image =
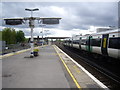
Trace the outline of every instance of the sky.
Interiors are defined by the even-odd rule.
[[[2,4],[2,12],[0,12],[2,14],[2,18],[11,18],[26,17],[30,17],[30,13],[29,11],[25,11],[25,8],[29,8],[31,9],[35,8],[39,8],[39,11],[35,11],[33,14],[33,16],[38,17],[58,17],[63,18],[60,20],[60,24],[54,25],[45,25],[43,29],[44,29],[44,35],[46,36],[50,36],[67,37],[71,37],[72,35],[76,35],[83,34],[92,33],[96,31],[96,27],[99,27],[118,26],[118,3],[116,2],[2,2],[0,5],[1,6]],[[2,20],[0,23],[3,26],[0,26],[0,29],[7,27],[11,27],[16,29],[17,30],[22,30],[25,34],[26,38],[30,36],[30,28],[28,27],[28,23],[22,25],[14,26],[5,25],[4,21]],[[34,31],[34,36],[40,36],[43,34],[39,33],[43,30],[42,29],[36,20]]]

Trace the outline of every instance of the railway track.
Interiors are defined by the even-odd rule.
[[[113,90],[118,89],[120,88],[120,76],[118,76],[119,74],[118,75],[119,69],[120,68],[113,68],[118,66],[111,65],[113,66],[110,68],[110,67],[108,62],[102,62],[105,60],[98,60],[96,63],[96,60],[91,57],[84,52],[74,48],[66,47],[65,47],[61,44],[55,44],[60,48],[75,60],[80,64],[87,70],[92,74],[99,80],[106,85],[109,89]],[[112,68],[112,70],[110,69]],[[117,70],[118,72],[116,72]]]

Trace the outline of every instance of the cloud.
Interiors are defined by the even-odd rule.
[[[72,30],[74,31],[75,29],[80,30],[88,30],[90,26],[117,26],[118,20],[118,3],[116,2],[3,2],[2,5],[2,17],[5,18],[24,17],[28,17],[30,16],[30,12],[26,11],[25,12],[25,8],[39,8],[39,11],[36,11],[32,14],[36,17],[61,17],[60,24],[58,25],[46,25],[45,27],[49,29],[60,30],[68,31]],[[28,23],[26,25],[22,25],[15,27],[17,28],[28,28]],[[39,26],[36,21],[36,27],[38,28]],[[28,35],[28,31],[26,29],[26,35]],[[38,32],[36,29],[35,34],[39,33]],[[10,27],[14,27],[15,26],[8,26]],[[4,23],[3,25],[5,26]],[[57,36],[57,33],[56,34]]]

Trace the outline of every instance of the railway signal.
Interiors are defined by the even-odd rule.
[[[47,18],[33,17],[33,11],[37,11],[40,9],[37,8],[35,9],[24,9],[27,11],[31,11],[31,17],[19,18],[7,18],[3,20],[5,20],[5,24],[8,25],[18,25],[22,24],[28,20],[29,22],[29,26],[31,29],[31,40],[30,41],[31,45],[30,43],[31,47],[31,51],[30,56],[31,58],[34,57],[33,51],[34,49],[33,35],[33,28],[35,27],[35,23],[34,23],[36,19],[39,23],[40,21],[40,24],[44,24],[48,25],[55,24],[59,24],[59,20],[62,18]]]

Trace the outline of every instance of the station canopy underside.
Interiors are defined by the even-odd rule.
[[[63,39],[68,38],[70,37],[43,37],[43,39]],[[35,40],[42,39],[42,37],[37,38],[39,37],[33,39]],[[31,39],[30,37],[29,39]]]

